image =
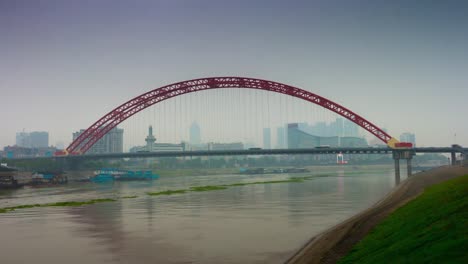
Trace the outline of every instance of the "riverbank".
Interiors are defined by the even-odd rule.
[[[451,167],[445,166],[436,169],[416,174],[407,180],[403,182],[379,202],[370,208],[318,235],[313,238],[308,242],[295,254],[287,261],[288,264],[307,263],[336,263],[339,259],[347,254],[353,246],[367,235],[369,231],[394,211],[416,197],[423,192],[426,187],[463,175],[468,174],[468,167]]]
[[[349,253],[338,261],[339,264],[349,264],[358,263],[363,264],[386,263],[468,263],[468,174],[426,188],[422,194],[395,211],[373,229],[366,237],[353,247]]]

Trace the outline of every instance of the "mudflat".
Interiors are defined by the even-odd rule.
[[[285,262],[289,264],[322,263],[336,263],[339,259],[347,254],[355,244],[365,237],[369,231],[394,211],[416,197],[423,192],[426,187],[463,175],[468,174],[468,167],[456,166],[445,166],[415,174],[406,180],[402,182],[386,196],[374,205],[360,213],[312,238],[290,258]]]

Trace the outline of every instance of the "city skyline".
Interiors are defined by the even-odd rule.
[[[377,140],[368,140],[364,137],[360,136],[358,132],[358,127],[354,124],[341,118],[337,118],[336,120],[328,123],[324,122],[307,123],[303,122],[297,123],[290,123],[276,128],[276,133],[272,133],[272,128],[262,128],[262,142],[254,144],[242,140],[220,141],[202,141],[200,132],[201,128],[195,121],[191,123],[189,134],[190,140],[184,140],[182,139],[177,142],[170,142],[158,141],[154,135],[152,125],[148,126],[147,134],[144,140],[146,145],[125,145],[125,133],[123,129],[117,128],[113,129],[95,144],[88,152],[90,154],[96,154],[130,152],[139,152],[180,151],[188,149],[192,150],[223,149],[242,149],[245,147],[263,147],[264,149],[317,147],[325,145],[332,147],[361,147],[383,145],[383,143]],[[4,147],[2,152],[0,148],[0,156],[21,157],[28,156],[50,156],[56,151],[64,150],[63,148],[51,146],[48,146],[46,142],[48,136],[47,132],[37,132],[39,131],[27,132],[23,131],[16,134],[16,144],[11,146]],[[410,142],[416,148],[416,134],[409,132],[404,132],[399,136],[400,142]],[[83,129],[73,133],[73,138],[77,138],[84,130]],[[288,134],[291,127],[294,135]],[[271,145],[275,140],[278,143],[273,147]],[[288,133],[283,133],[287,127]]]
[[[184,142],[193,145],[212,143],[244,142],[244,144],[252,144],[266,148],[279,148],[287,146],[286,134],[278,130],[285,129],[290,123],[285,123],[278,127],[263,127],[261,137],[254,142],[243,139],[234,140],[201,140],[201,133],[202,127],[194,120],[188,129],[188,138],[181,138],[174,141],[161,141],[153,136],[155,141],[167,143],[177,143]],[[296,122],[303,131],[313,136],[328,137],[336,136],[341,137],[354,137],[365,138],[378,144],[383,144],[377,138],[369,137],[360,127],[353,123],[340,117],[328,122],[320,121],[311,123],[305,122]],[[18,144],[19,140],[22,142],[26,140],[22,137],[38,134],[46,134],[48,140],[48,132],[40,132],[36,131],[28,132],[23,131],[16,133],[16,143],[7,146],[14,146],[34,148],[55,147],[63,149],[53,144],[46,144],[38,145],[31,144],[31,141],[26,139],[27,145],[22,143]],[[405,132],[398,136],[401,141],[415,142],[415,134],[410,132]],[[72,138],[74,139],[85,130],[84,129],[72,133]],[[138,145],[124,144],[124,151],[129,149]],[[151,133],[153,132],[152,124],[141,129],[141,131],[149,131],[144,129],[150,129]],[[145,139],[141,136],[135,140],[143,142],[148,140],[147,134]],[[117,127],[122,133],[122,138],[125,142],[124,129]],[[269,139],[264,139],[266,135]]]
[[[4,108],[9,110],[9,123],[1,126],[0,147],[11,145],[15,140],[15,133],[24,129],[49,131],[51,143],[70,142],[70,132],[85,128],[118,105],[142,93],[167,84],[198,77],[234,75],[262,78],[293,85],[313,92],[337,102],[360,114],[380,127],[385,127],[392,136],[396,137],[408,130],[418,135],[418,146],[447,146],[453,143],[468,145],[468,126],[457,114],[467,112],[468,84],[465,72],[468,68],[468,34],[465,29],[467,5],[459,2],[429,3],[421,1],[396,1],[363,5],[357,5],[350,2],[298,1],[293,4],[279,1],[240,1],[229,3],[214,1],[197,1],[197,4],[178,1],[140,1],[136,3],[123,1],[90,1],[78,6],[64,2],[45,1],[40,3],[4,2],[0,4],[0,33],[6,37],[0,44],[0,69],[3,73],[0,82]],[[207,128],[206,134],[217,129],[214,124]],[[218,116],[228,116],[228,109]]]
[[[181,138],[175,141],[162,141],[157,139],[153,133],[152,125],[147,126],[148,132],[145,138],[141,137],[136,140],[145,141],[147,147],[148,141],[169,144],[180,143],[188,143],[191,145],[196,145],[212,143],[224,143],[241,142],[245,144],[252,144],[256,146],[261,146],[267,149],[272,148],[283,148],[287,147],[287,137],[285,133],[281,131],[291,124],[297,124],[298,128],[312,136],[321,137],[349,137],[364,138],[370,145],[383,144],[375,138],[370,139],[364,135],[364,131],[359,132],[360,128],[356,125],[348,120],[339,117],[332,121],[328,122],[320,121],[309,123],[305,122],[287,123],[273,129],[274,134],[271,127],[263,127],[262,130],[261,138],[255,142],[246,141],[241,139],[239,140],[218,141],[209,139],[205,141],[201,140],[201,128],[196,121],[192,121],[188,132],[189,138]],[[15,146],[31,148],[39,148],[54,147],[53,144],[44,144],[38,145],[25,138],[35,134],[46,135],[48,141],[48,132],[37,132],[39,131],[26,132],[24,131],[16,133],[16,143],[8,146]],[[135,147],[139,147],[139,144],[134,145],[124,144],[126,136],[124,130],[117,127],[111,133],[117,129],[121,135],[119,141],[122,147],[117,148],[127,151]],[[416,147],[416,137],[414,133],[409,132],[405,132],[399,135],[400,142],[411,142]],[[77,138],[85,129],[72,133],[73,139]],[[97,145],[102,145],[104,141],[109,141],[101,139]],[[274,141],[277,145],[272,145]],[[56,146],[58,149],[62,149]]]

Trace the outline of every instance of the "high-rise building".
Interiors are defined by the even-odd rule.
[[[277,130],[277,145],[276,147],[280,149],[285,148],[286,148],[286,141],[285,128],[283,127],[278,127]]]
[[[359,129],[358,125],[347,119],[345,119],[343,123],[343,136],[352,137],[358,137],[359,135]]]
[[[266,149],[271,149],[271,129],[269,128],[263,128],[263,147]]]
[[[400,141],[403,142],[411,142],[413,145],[413,147],[417,147],[416,146],[415,134],[408,132],[406,132],[400,135]]]
[[[354,137],[350,137],[328,136],[318,136],[309,134],[302,130],[297,123],[288,124],[288,137],[287,135],[288,142],[288,148],[292,149],[307,148],[313,148],[322,146],[335,147],[364,147],[368,146],[367,142],[364,138]]]
[[[29,133],[30,137],[31,147],[34,148],[43,148],[48,147],[49,143],[49,136],[48,132],[43,132],[35,131]]]
[[[48,132],[40,131],[34,131],[32,132],[20,132],[16,133],[16,145],[20,147],[31,148],[47,148],[49,145],[49,137]]]
[[[25,132],[17,132],[16,135],[16,146],[21,147],[30,147],[30,140],[29,133]]]
[[[337,118],[336,120],[328,124],[325,122],[317,122],[311,125],[298,123],[298,128],[307,133],[318,136],[323,137],[337,136],[342,137],[359,137],[358,126],[349,120],[342,118]]]
[[[343,137],[344,135],[344,123],[342,118],[337,118],[334,122],[330,123],[330,134],[324,136],[336,136]]]
[[[124,130],[119,128],[113,128],[93,145],[86,153],[93,154],[116,153],[123,153],[123,134]],[[86,130],[82,129],[80,131],[73,133],[73,140],[75,140],[79,135]]]
[[[190,144],[194,145],[198,145],[201,144],[201,134],[199,125],[195,122],[194,121],[191,125],[190,130]]]

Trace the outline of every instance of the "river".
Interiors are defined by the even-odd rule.
[[[164,177],[152,182],[124,182],[109,184],[75,183],[60,187],[38,188],[25,188],[13,191],[0,192],[0,208],[25,204],[39,204],[63,201],[76,201],[103,198],[117,198],[117,201],[74,207],[46,207],[22,209],[0,214],[0,253],[1,263],[84,263],[88,264],[97,263],[281,263],[313,236],[368,207],[380,199],[395,186],[394,171],[390,168],[372,167],[358,169],[337,167],[325,173],[315,172],[301,174],[178,176]],[[302,182],[275,183],[234,186],[222,190],[155,196],[150,196],[145,193],[178,189],[185,189],[196,186],[283,180],[293,177],[301,177],[314,176]],[[138,196],[130,199],[120,199],[124,196]]]

